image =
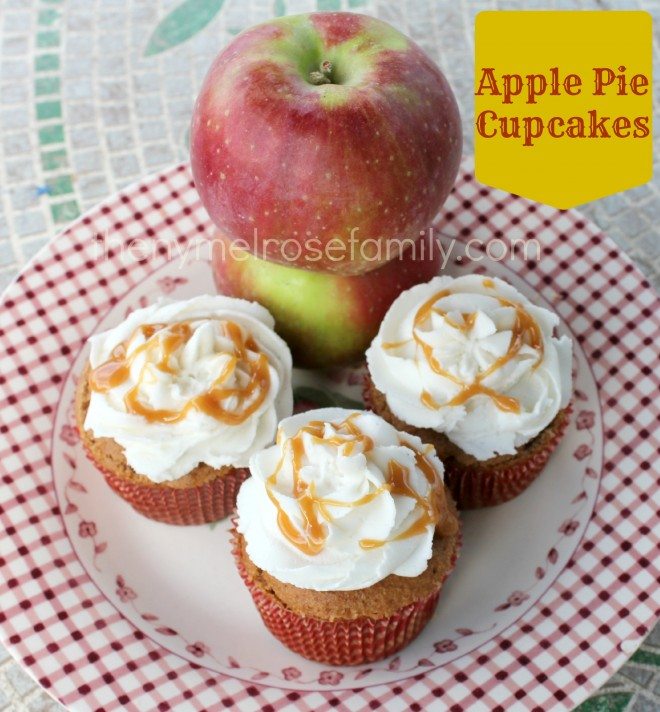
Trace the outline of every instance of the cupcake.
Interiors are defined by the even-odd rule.
[[[253,455],[249,463],[252,476],[242,485],[238,497],[233,550],[240,573],[268,630],[286,646],[306,658],[334,665],[361,664],[380,659],[397,652],[415,638],[433,614],[443,582],[453,568],[460,544],[457,511],[443,484],[443,466],[437,456],[415,436],[401,433],[372,412],[326,408],[295,415],[281,422],[275,445]]]
[[[526,297],[501,279],[471,275],[455,278],[442,276],[402,293],[392,305],[367,353],[368,372],[364,393],[366,405],[395,426],[432,444],[445,467],[445,480],[459,508],[474,508],[495,505],[516,497],[538,476],[563,434],[568,423],[571,388],[571,340],[567,337],[557,338],[554,333],[559,321],[556,315],[531,303]]]
[[[114,490],[144,516],[172,524],[198,524],[218,520],[232,512],[239,486],[248,475],[247,465],[251,456],[274,442],[278,421],[292,413],[291,355],[284,341],[273,332],[274,321],[268,311],[257,304],[221,296],[201,296],[185,301],[163,300],[130,314],[119,326],[91,337],[89,361],[79,381],[76,396],[76,418],[86,452]]]

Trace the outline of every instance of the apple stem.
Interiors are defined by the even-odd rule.
[[[313,85],[320,85],[333,83],[331,76],[333,67],[330,61],[325,60],[320,65],[319,70],[310,72],[309,79]]]

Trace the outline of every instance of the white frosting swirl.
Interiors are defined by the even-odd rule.
[[[280,581],[316,591],[353,590],[368,587],[392,574],[413,578],[423,572],[431,555],[435,523],[431,512],[441,513],[443,466],[430,447],[414,436],[400,433],[383,419],[370,412],[326,408],[307,412],[285,419],[280,425],[276,445],[254,455],[250,461],[251,477],[242,486],[237,500],[238,530],[245,538],[247,554],[254,563]],[[400,494],[392,478],[392,467],[401,468],[415,497]],[[291,524],[288,537],[282,523],[282,512]],[[314,540],[317,548],[311,553],[305,544]],[[314,501],[309,508],[304,507],[306,494]],[[420,454],[426,467],[427,475],[418,463]],[[292,533],[300,539],[292,543]]]
[[[556,338],[552,335],[560,320],[554,313],[533,304],[513,287],[500,279],[470,275],[456,278],[442,276],[403,292],[393,303],[367,353],[369,373],[377,389],[385,394],[388,406],[397,417],[412,426],[433,429],[444,434],[465,452],[482,461],[501,454],[512,454],[542,431],[569,402],[571,393],[571,340],[567,337]],[[532,327],[523,336],[520,348],[514,348],[522,319],[531,321]],[[416,322],[415,317],[430,301],[433,306],[426,311],[427,317]],[[518,404],[513,408],[506,408],[507,403]]]
[[[223,296],[205,295],[182,301],[160,300],[155,304],[133,312],[117,327],[91,337],[90,365],[93,369],[110,360],[116,347],[127,341],[126,355],[132,358],[127,380],[104,392],[91,391],[91,398],[84,425],[96,437],[110,437],[123,447],[127,462],[135,471],[157,483],[176,480],[201,463],[217,468],[247,466],[250,456],[273,442],[279,420],[292,413],[291,356],[286,343],[273,332],[274,320],[266,309],[255,303]],[[230,375],[221,385],[227,388],[245,387],[248,377],[245,360],[238,359],[234,369],[230,368],[234,346],[223,325],[226,321],[236,324],[249,343],[249,336],[268,362],[269,386],[261,405],[241,423],[231,424],[195,408],[186,409],[184,416],[175,422],[155,422],[140,414],[128,411],[124,398],[136,384],[139,403],[152,410],[181,411],[190,400],[207,392],[223,371]],[[139,350],[146,339],[139,329],[145,325],[168,325],[188,323],[191,336],[168,357],[168,369],[164,370],[155,364],[163,353],[161,330],[152,338],[159,339],[156,348]],[[230,411],[237,407],[237,396],[229,396],[221,402]],[[250,361],[259,357],[248,345],[246,353]]]

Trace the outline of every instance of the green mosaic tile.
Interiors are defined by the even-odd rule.
[[[341,4],[340,0],[317,0],[317,9],[320,11],[337,11],[341,9]]]
[[[41,161],[43,170],[48,171],[54,171],[67,166],[67,159],[66,152],[63,148],[51,151],[44,151],[41,155]]]
[[[599,694],[587,700],[577,707],[575,712],[623,712],[632,697],[632,693],[621,692],[619,693]]]
[[[58,118],[62,116],[62,107],[60,101],[48,101],[46,102],[38,102],[36,105],[36,111],[37,119],[42,120],[47,119]]]
[[[54,54],[43,54],[35,57],[35,69],[37,72],[58,70],[60,66],[60,60],[58,55]]]
[[[77,202],[72,200],[56,204],[50,206],[53,219],[56,223],[64,223],[72,220],[79,216],[80,212]]]
[[[44,127],[39,129],[39,143],[43,145],[45,144],[60,143],[64,143],[64,133],[62,124]]]
[[[37,95],[41,95],[57,93],[60,91],[60,81],[58,77],[43,77],[35,79],[35,92]]]
[[[36,42],[37,48],[47,48],[58,47],[60,40],[60,36],[58,31],[52,30],[47,31],[41,31],[37,33]]]
[[[362,7],[366,4],[366,0],[348,0],[349,9],[350,8],[357,8]]]
[[[50,195],[55,196],[73,193],[73,185],[71,177],[67,175],[60,176],[48,180],[47,183]]]
[[[38,17],[38,25],[51,25],[61,16],[57,10],[49,8],[39,12]]]
[[[631,659],[632,662],[660,667],[660,653],[653,652],[648,650],[641,649],[636,651],[633,655]]]
[[[148,41],[144,54],[150,56],[160,53],[189,39],[209,24],[222,8],[225,0],[183,0],[160,21]]]

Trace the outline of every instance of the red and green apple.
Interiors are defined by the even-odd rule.
[[[441,262],[441,253],[430,231],[407,246],[400,255],[380,268],[361,275],[342,275],[304,270],[259,259],[219,232],[213,238],[212,261],[215,284],[219,292],[260,303],[268,309],[276,320],[276,330],[288,343],[292,351],[295,365],[300,367],[319,368],[349,363],[363,358],[366,349],[375,335],[388,308],[401,292],[419,283],[428,281],[439,273]]]
[[[240,239],[260,258],[317,271],[360,274],[376,268],[395,255],[399,240],[383,250],[384,244],[394,238],[414,238],[429,227],[453,186],[459,164],[462,142],[460,117],[452,89],[436,65],[415,43],[389,25],[372,17],[340,12],[290,16],[264,23],[242,33],[218,55],[206,76],[194,110],[191,127],[191,160],[196,187],[212,220],[229,238]]]

